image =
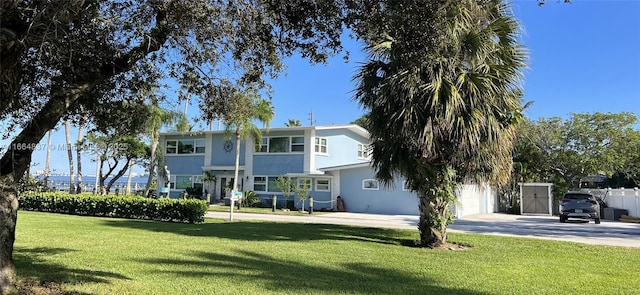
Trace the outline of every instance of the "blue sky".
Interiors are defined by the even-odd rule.
[[[529,67],[525,72],[524,86],[525,94],[524,101],[534,101],[533,105],[524,112],[529,119],[544,117],[569,117],[571,113],[617,112],[628,111],[640,115],[640,0],[614,1],[600,1],[574,0],[572,4],[565,4],[552,0],[542,7],[538,7],[535,0],[513,1],[513,11],[524,27],[522,42],[529,50]],[[273,102],[276,114],[270,126],[281,127],[290,119],[300,120],[304,126],[310,125],[310,115],[313,111],[314,125],[346,124],[360,117],[362,112],[357,103],[353,101],[351,91],[355,85],[351,79],[365,58],[360,51],[361,45],[345,38],[345,48],[351,52],[350,61],[345,63],[341,55],[332,58],[327,65],[310,65],[307,61],[294,57],[287,59],[288,71],[273,83]],[[64,151],[53,151],[52,165],[59,173],[68,170]],[[39,151],[34,154],[34,162],[39,163],[31,170],[42,170],[44,166],[45,152]],[[64,144],[63,128],[54,134],[53,145]],[[89,161],[83,164],[86,174],[95,174],[95,166]],[[187,112],[191,116],[198,114],[195,102]]]

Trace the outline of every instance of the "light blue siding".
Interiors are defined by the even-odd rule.
[[[253,175],[279,176],[288,173],[303,173],[304,167],[304,154],[255,154],[253,160]]]
[[[347,211],[354,212],[384,214],[415,215],[419,215],[417,195],[414,193],[402,190],[402,180],[398,179],[395,182],[395,187],[387,189],[381,186],[379,190],[366,190],[362,188],[362,181],[365,179],[375,179],[373,168],[367,167],[362,167],[360,168],[345,169],[340,172],[340,195],[345,202]]]
[[[211,154],[212,161],[211,165],[216,166],[231,166],[235,165],[235,161],[236,141],[234,137],[228,137],[223,134],[214,134],[212,137],[212,150],[207,152]],[[241,140],[239,165],[245,165],[245,140]],[[223,148],[226,141],[231,141],[233,145],[231,151],[227,151]]]
[[[203,173],[202,168],[204,161],[204,155],[195,156],[185,155],[181,155],[177,156],[166,156],[165,161],[170,171],[171,175],[199,175]]]
[[[357,134],[347,129],[330,129],[328,130],[318,130],[316,133],[316,137],[327,138],[327,155],[316,155],[315,158],[317,168],[336,166],[357,163],[365,162],[368,160],[358,159],[358,144],[368,144],[368,139]]]

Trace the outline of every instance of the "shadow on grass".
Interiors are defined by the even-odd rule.
[[[14,249],[13,257],[19,277],[35,280],[44,285],[51,283],[62,284],[70,284],[91,282],[100,283],[109,283],[111,279],[130,279],[127,277],[117,273],[94,270],[90,267],[84,268],[71,268],[61,264],[49,261],[48,257],[59,254],[75,251],[70,249],[62,248],[48,248],[41,247],[37,248],[18,248]],[[64,293],[67,294],[83,294],[81,293]]]
[[[460,288],[441,287],[436,279],[427,277],[419,277],[411,273],[374,264],[345,262],[331,267],[326,267],[304,264],[250,251],[239,251],[235,254],[230,255],[211,252],[194,252],[189,259],[141,259],[140,262],[159,266],[154,272],[161,272],[180,277],[185,277],[205,280],[212,277],[217,277],[240,283],[244,281],[258,282],[265,288],[265,292],[292,293],[296,294],[311,293],[368,294],[455,294],[472,295],[487,294]],[[162,266],[168,264],[174,266],[173,270],[167,270]]]
[[[179,234],[190,236],[217,237],[227,239],[247,241],[298,241],[331,240],[369,241],[383,244],[402,245],[410,244],[411,240],[407,238],[406,234],[398,230],[322,224],[267,222],[255,222],[239,221],[230,223],[213,221],[201,224],[182,224],[134,220],[104,220],[103,224],[107,226],[138,229],[158,232]],[[419,238],[416,232],[415,239]]]

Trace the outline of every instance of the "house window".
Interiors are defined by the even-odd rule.
[[[268,153],[282,153],[289,152],[289,137],[272,137],[270,138],[269,139],[269,145],[268,149],[269,149]]]
[[[311,179],[305,178],[298,178],[297,181],[297,188],[303,189],[301,188],[306,188],[310,189],[311,187]]]
[[[265,192],[267,191],[267,178],[263,176],[257,176],[255,177],[254,178],[254,191]]]
[[[315,140],[315,152],[318,153],[327,154],[327,139],[325,138],[316,137]]]
[[[304,152],[304,137],[292,137],[291,140],[291,152]]]
[[[178,154],[190,154],[194,153],[194,141],[192,140],[179,140],[178,143]]]
[[[364,144],[358,144],[358,158],[361,159],[368,159],[369,157],[369,146]]]
[[[330,180],[328,179],[316,179],[315,182],[315,187],[316,191],[329,191],[330,189]]]
[[[166,154],[201,154],[205,153],[205,140],[188,140],[170,140],[166,141],[166,148],[165,150]]]
[[[205,140],[195,140],[195,153],[197,154],[201,154],[205,153]]]
[[[260,143],[256,143],[255,150],[255,152],[261,152],[266,153],[268,150],[268,138],[264,137],[263,136]]]
[[[407,181],[403,181],[402,186],[403,184],[402,190],[405,191],[411,191],[411,187],[410,189],[408,182]]]
[[[379,190],[379,184],[378,180],[372,179],[366,179],[361,183],[363,183],[362,188],[365,190]]]
[[[177,151],[177,141],[166,141],[166,153],[169,154],[175,154]]]
[[[281,191],[277,186],[277,177],[268,177],[268,186],[267,188],[269,192],[281,192]]]
[[[175,188],[178,189],[184,189],[191,188],[192,186],[192,176],[181,176],[177,175],[179,176],[175,176]]]

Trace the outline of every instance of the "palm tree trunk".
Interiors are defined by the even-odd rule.
[[[51,148],[51,137],[53,129],[48,131],[47,148],[46,157],[45,161],[44,176],[43,183],[44,181],[44,187],[48,189],[48,180],[50,172],[50,168]]]
[[[151,144],[151,150],[147,182],[145,186],[144,193],[145,197],[149,196],[149,193],[152,180],[155,173],[156,156],[156,152],[159,142],[159,133],[157,129],[155,132],[154,130],[153,138]],[[158,182],[157,186],[159,189],[160,185]]]
[[[420,219],[418,226],[420,233],[420,246],[434,248],[440,247],[447,242],[447,235],[446,231],[447,227],[453,220],[453,216],[450,210],[450,206],[455,199],[454,191],[456,186],[454,171],[446,165],[433,167],[437,169],[428,179],[429,184],[427,189],[418,192],[419,200]]]
[[[237,190],[238,184],[239,168],[240,148],[241,135],[240,134],[240,129],[236,129],[236,137],[235,158],[235,163],[234,176],[233,187],[233,191]]]
[[[84,134],[84,129],[86,125],[87,114],[84,114],[81,119],[79,126],[78,135],[76,145],[76,149],[77,171],[77,188],[76,193],[81,193],[82,191],[82,185],[83,181],[82,176],[82,168],[81,151],[80,146],[83,139]]]
[[[65,129],[66,143],[67,153],[69,164],[69,193],[73,194],[75,191],[74,170],[73,157],[71,141],[70,130],[70,123],[69,118],[65,119]]]
[[[133,170],[133,164],[131,164],[129,168],[127,180],[127,185],[125,189],[125,194],[128,195],[131,193],[131,185]]]

